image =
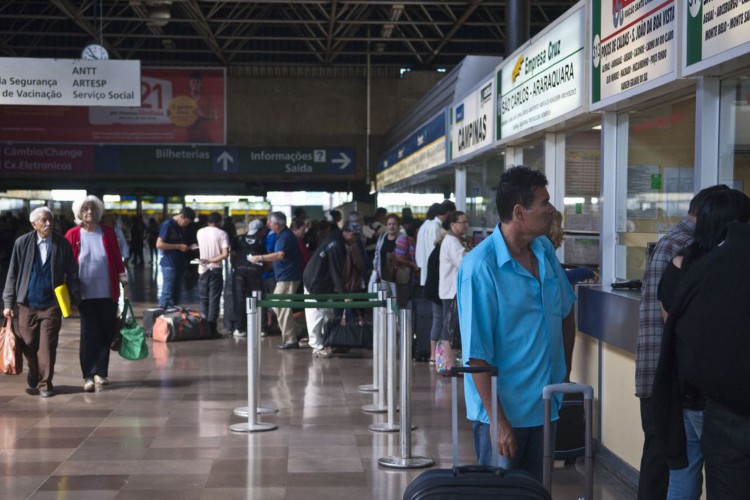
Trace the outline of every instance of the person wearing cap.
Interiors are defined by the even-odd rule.
[[[217,324],[219,313],[220,303],[223,286],[222,262],[229,256],[229,239],[227,233],[219,227],[222,221],[222,216],[216,212],[212,212],[208,217],[207,221],[208,225],[197,232],[197,240],[199,247],[199,296],[202,314],[207,318],[210,333],[215,336],[219,336]]]
[[[181,287],[185,269],[185,261],[184,254],[190,250],[190,246],[183,242],[183,230],[195,219],[195,212],[189,207],[184,207],[179,213],[168,219],[160,226],[156,247],[163,252],[160,262],[163,280],[161,293],[158,306],[165,309],[173,307],[179,303],[181,295]]]
[[[233,333],[235,337],[245,337],[247,330],[246,304],[245,299],[254,291],[262,291],[262,278],[263,266],[250,263],[249,259],[253,256],[259,256],[267,253],[263,237],[266,231],[266,227],[262,220],[256,219],[250,222],[246,234],[237,236],[232,246],[231,260],[233,269],[232,280],[232,291],[235,320],[235,329]]]
[[[254,255],[248,259],[250,263],[255,264],[267,262],[272,262],[276,281],[276,285],[273,294],[295,294],[302,279],[301,256],[295,235],[287,226],[286,215],[282,212],[272,212],[268,219],[270,228],[276,235],[276,241],[274,247],[274,252],[264,255]],[[296,322],[290,308],[283,308],[274,308],[282,334],[283,343],[277,347],[283,350],[299,348],[296,338]]]

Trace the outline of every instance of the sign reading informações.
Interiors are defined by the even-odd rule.
[[[742,54],[750,53],[750,1],[744,0],[688,0],[688,6],[685,10],[685,45],[683,74],[690,74],[737,57]],[[738,51],[733,49],[743,47]]]
[[[591,105],[601,102],[605,105],[629,97],[640,92],[646,83],[670,75],[675,76],[676,60],[675,50],[676,9],[675,0],[592,0],[592,44]]]
[[[452,108],[451,139],[450,158],[456,159],[467,155],[493,143],[494,115],[493,117],[495,99],[494,84],[493,80],[489,80],[480,85],[479,89],[473,92],[460,103]]]
[[[2,58],[0,74],[0,104],[13,105],[74,106],[141,106],[140,61],[110,61],[66,59],[10,58]]]
[[[509,59],[499,70],[497,90],[497,140],[503,139],[520,133],[528,129],[548,122],[580,107],[584,104],[584,38],[585,10],[580,8],[557,26]]]

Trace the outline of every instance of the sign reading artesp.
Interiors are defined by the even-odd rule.
[[[22,58],[1,58],[0,63],[0,104],[11,105],[78,106],[141,106],[141,80],[140,61],[113,61]]]

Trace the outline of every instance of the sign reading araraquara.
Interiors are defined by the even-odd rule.
[[[540,35],[530,44],[508,58],[497,74],[497,140],[505,139],[529,129],[552,121],[582,106],[584,102],[584,9],[580,8],[548,32]]]
[[[598,103],[605,105],[631,96],[652,87],[647,84],[661,77],[675,76],[676,59],[675,54],[676,5],[674,0],[592,0],[592,49],[591,98],[592,108]]]
[[[141,106],[141,80],[140,61],[115,61],[21,58],[2,58],[0,64],[0,104],[9,105],[82,106]]]
[[[685,26],[685,45],[683,67],[683,74],[691,74],[701,70],[727,61],[750,52],[750,0],[688,0],[688,8],[684,9],[686,21]]]

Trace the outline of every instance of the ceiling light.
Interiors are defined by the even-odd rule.
[[[404,9],[404,5],[402,4],[393,4],[391,8],[390,15],[390,20],[394,22],[398,21],[403,13]]]

